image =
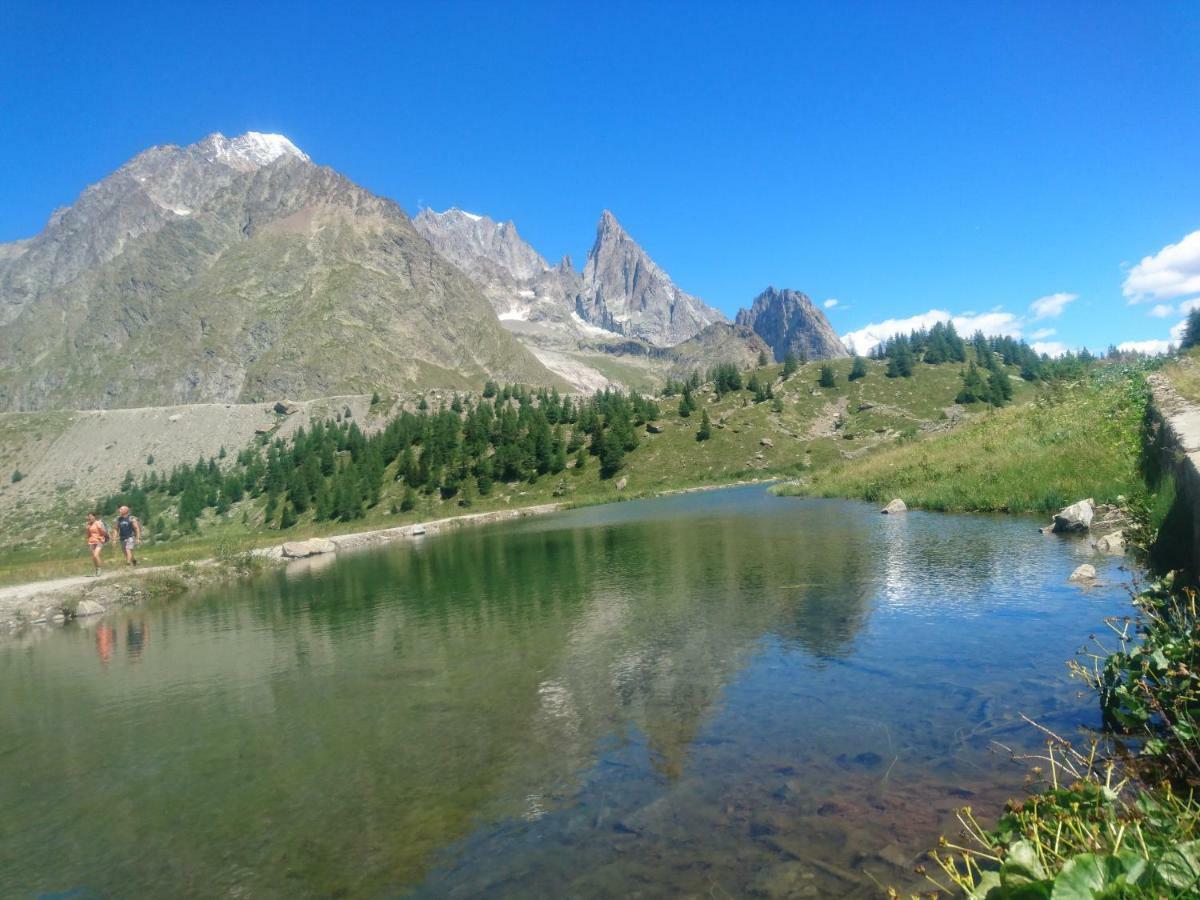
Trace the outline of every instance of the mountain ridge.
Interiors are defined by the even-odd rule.
[[[75,204],[51,218],[43,232],[0,257],[0,409],[137,406],[161,403],[256,400],[268,395],[307,396],[432,387],[476,387],[489,377],[544,384],[563,384],[503,329],[476,285],[434,251],[395,202],[372,194],[330,169],[315,165],[289,142],[233,139],[214,134],[193,145],[152,147],[82,193]]]

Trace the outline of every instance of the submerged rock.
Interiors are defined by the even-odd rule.
[[[1068,506],[1055,515],[1052,530],[1057,533],[1080,531],[1085,531],[1090,528],[1095,512],[1095,504],[1091,498],[1074,503]]]
[[[896,498],[889,502],[880,512],[884,514],[891,514],[907,512],[907,507],[902,499]]]
[[[1095,567],[1089,564],[1082,564],[1075,569],[1069,577],[1069,581],[1076,583],[1086,584],[1090,584],[1097,581],[1097,573]]]

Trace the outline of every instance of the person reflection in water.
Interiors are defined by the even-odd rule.
[[[116,644],[116,633],[115,629],[108,625],[101,623],[96,626],[96,647],[99,658],[103,664],[107,664],[112,658]]]
[[[143,620],[131,621],[127,624],[126,635],[126,651],[129,658],[136,661],[141,658],[145,646],[148,642],[148,627]]]

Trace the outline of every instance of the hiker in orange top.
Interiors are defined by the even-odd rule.
[[[88,513],[85,530],[87,543],[95,569],[95,576],[99,576],[102,565],[101,556],[101,551],[104,545],[108,540],[108,530],[104,523],[93,513]]]

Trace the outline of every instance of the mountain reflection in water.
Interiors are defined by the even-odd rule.
[[[924,515],[885,517],[863,504],[771,498],[760,488],[745,488],[595,508],[424,539],[307,567],[292,567],[175,604],[37,636],[0,648],[0,841],[0,896],[79,890],[83,895],[254,894],[592,895],[706,892],[875,895],[875,882],[909,884],[905,863],[933,841],[965,799],[992,811],[1021,785],[1023,770],[988,750],[993,738],[1017,747],[1037,744],[1018,712],[1067,728],[1094,715],[1065,676],[1063,662],[1089,631],[1128,602],[1118,584],[1084,595],[1064,582],[1086,547],[1039,535],[1027,519]],[[28,778],[52,761],[53,779]]]

